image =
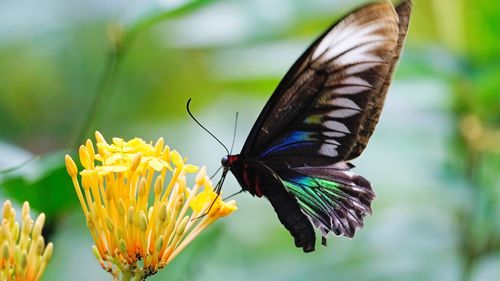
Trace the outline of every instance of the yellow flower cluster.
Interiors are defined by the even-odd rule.
[[[206,174],[206,170],[186,163],[185,159],[177,152],[164,145],[164,141],[161,137],[154,145],[137,138],[127,141],[115,137],[109,145],[100,133],[95,132],[97,153],[93,144],[89,139],[79,150],[80,162],[84,169],[80,172],[81,184],[78,180],[78,172],[77,167],[71,157],[67,155],[65,159],[68,173],[71,177],[78,197],[87,220],[87,224],[95,243],[94,252],[104,269],[112,273],[115,277],[121,274],[144,278],[155,273],[170,262],[205,228],[219,218],[227,215],[237,209],[234,201],[224,202],[213,190],[212,184]],[[197,173],[194,186],[190,189],[186,183],[186,175]]]
[[[54,244],[50,243],[46,245],[43,237],[41,234],[45,218],[43,213],[39,215],[34,223],[30,216],[30,208],[28,202],[23,203],[21,218],[21,226],[15,219],[17,214],[8,199],[3,205],[3,217],[0,228],[0,244],[1,248],[0,265],[0,280],[33,281],[40,280],[45,269],[52,256]]]

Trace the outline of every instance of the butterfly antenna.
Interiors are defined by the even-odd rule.
[[[218,173],[222,168],[222,165],[220,166],[219,167],[216,171],[210,178],[211,181]]]
[[[231,146],[229,155],[233,154],[232,153],[233,148],[234,146],[237,129],[238,119],[238,112],[236,112],[235,121],[233,136],[233,138]]]
[[[217,142],[223,146],[227,153],[228,156],[230,154],[229,151],[225,145],[213,134],[206,128],[195,118],[191,112],[189,107],[191,100],[191,98],[190,98],[187,103],[186,108],[188,113],[193,120],[204,130],[214,138]]]

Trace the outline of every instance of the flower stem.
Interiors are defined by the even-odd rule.
[[[130,281],[133,276],[132,272],[129,270],[122,272],[121,281]],[[135,281],[135,276],[134,279]]]
[[[141,275],[136,275],[130,280],[135,281],[140,281],[145,280],[144,275],[145,274],[139,274]]]
[[[73,147],[77,148],[78,146],[86,137],[94,120],[97,119],[99,113],[103,102],[106,96],[108,96],[112,89],[117,74],[117,70],[119,65],[120,59],[123,55],[122,51],[116,45],[112,50],[110,50],[108,55],[104,72],[96,91],[93,97],[91,104],[81,128],[80,129],[79,134]]]

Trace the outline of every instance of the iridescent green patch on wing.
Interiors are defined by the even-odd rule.
[[[374,196],[369,184],[366,180],[347,171],[334,171],[338,179],[328,179],[296,173],[292,176],[282,178],[284,185],[288,192],[294,195],[303,213],[307,215],[313,224],[321,231],[323,236],[327,236],[328,232],[332,231],[337,235],[344,235],[348,237],[352,237],[356,229],[363,226],[363,217],[367,214],[371,213],[370,203]]]

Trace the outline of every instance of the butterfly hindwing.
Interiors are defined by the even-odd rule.
[[[362,177],[349,171],[350,167],[346,162],[340,162],[327,167],[304,167],[284,170],[277,172],[284,184],[286,190],[295,196],[302,210],[324,237],[326,237],[330,231],[337,235],[341,235],[349,237],[353,237],[356,229],[363,226],[363,219],[366,215],[371,213],[371,202],[375,196],[368,181]]]

